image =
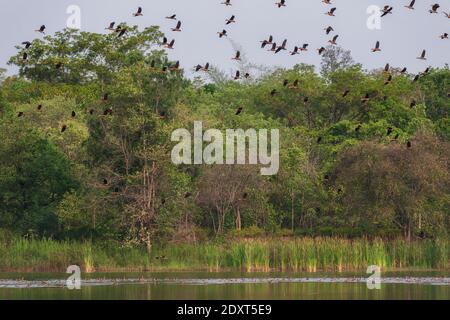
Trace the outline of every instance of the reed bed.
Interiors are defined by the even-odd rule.
[[[307,238],[285,239],[274,238],[238,240],[225,243],[184,244],[180,245],[173,244],[154,248],[149,255],[144,248],[126,247],[115,244],[95,244],[88,242],[78,242],[46,240],[28,240],[20,238],[13,238],[0,244],[0,271],[23,271],[64,272],[69,265],[80,265],[85,272],[104,271],[161,271],[194,270],[222,271],[226,270],[255,271],[303,271],[307,272],[328,271],[337,272],[365,270],[369,265],[376,265],[388,270],[411,268],[418,269],[449,269],[449,240],[426,240],[409,242],[402,240],[371,240],[363,239],[351,240],[336,238]]]

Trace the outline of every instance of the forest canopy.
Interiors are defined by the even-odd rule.
[[[78,239],[111,240],[151,246],[160,242],[191,242],[226,235],[329,235],[347,237],[424,238],[447,237],[450,225],[450,68],[430,68],[416,78],[393,67],[367,71],[354,61],[344,49],[328,47],[320,70],[305,64],[262,72],[259,76],[241,80],[227,79],[218,68],[197,72],[194,78],[186,77],[182,68],[168,58],[160,46],[162,34],[156,26],[140,31],[134,26],[122,37],[67,30],[33,41],[28,49],[18,47],[18,53],[8,62],[18,68],[18,76],[1,77],[0,101],[0,228],[22,235],[60,239]],[[202,121],[205,128],[280,129],[280,172],[272,177],[261,176],[257,167],[248,165],[176,166],[171,162],[171,133],[178,128],[192,129],[194,121]],[[252,68],[242,63],[239,68]]]

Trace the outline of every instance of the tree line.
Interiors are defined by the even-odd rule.
[[[371,71],[364,70],[344,49],[330,47],[324,55],[320,73],[311,65],[299,64],[289,69],[257,67],[243,59],[237,67],[255,76],[235,82],[214,66],[187,78],[182,68],[175,68],[158,43],[162,35],[156,26],[140,31],[130,26],[124,37],[66,30],[33,42],[27,49],[20,47],[9,63],[19,68],[17,76],[1,76],[0,110],[0,228],[24,236],[80,239],[111,240],[148,246],[162,242],[195,242],[224,236],[295,235],[329,235],[347,237],[422,238],[447,237],[450,224],[450,127],[449,68],[432,68],[416,77],[389,66]],[[280,172],[274,177],[260,176],[258,166],[240,165],[176,165],[171,162],[171,133],[178,128],[192,128],[194,121],[200,120],[205,128],[280,129]]]

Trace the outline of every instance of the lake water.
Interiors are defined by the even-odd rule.
[[[243,300],[280,299],[284,300],[349,299],[429,299],[450,300],[450,272],[409,272],[383,273],[381,289],[368,289],[365,279],[369,276],[363,273],[344,273],[340,274],[318,273],[240,273],[236,272],[220,273],[196,272],[172,273],[104,273],[82,274],[82,290],[69,290],[65,285],[68,274],[38,274],[32,273],[22,274],[0,273],[0,300],[11,299],[95,299],[172,300],[186,299],[191,300]]]

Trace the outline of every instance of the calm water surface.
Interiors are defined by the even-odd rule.
[[[22,274],[0,273],[0,300],[11,299],[122,299],[144,300],[153,299],[159,300],[168,299],[204,299],[223,300],[276,299],[292,300],[341,299],[429,299],[450,300],[450,272],[407,272],[382,274],[383,282],[380,290],[369,290],[363,280],[368,276],[364,273],[340,274],[318,273],[215,273],[200,272],[172,273],[96,273],[82,276],[84,282],[81,290],[70,290],[64,287],[67,274]]]

